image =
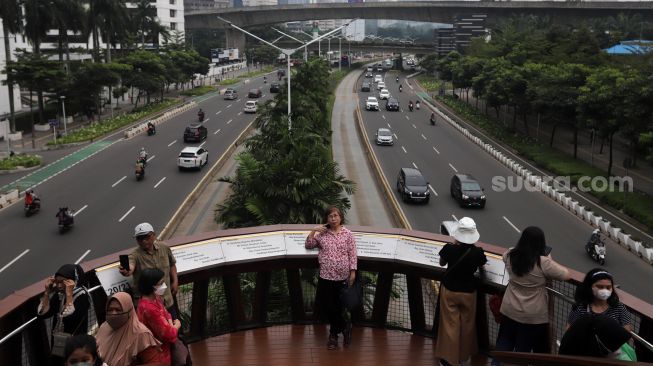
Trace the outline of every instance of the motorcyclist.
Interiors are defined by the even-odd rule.
[[[145,172],[145,165],[142,160],[138,160],[135,167],[135,174],[137,175],[144,176]]]
[[[204,111],[200,108],[198,112],[199,121],[202,122],[204,119],[205,115]]]
[[[59,220],[61,225],[62,224],[66,226],[67,226],[71,225],[74,221],[74,217],[72,211],[67,207],[61,207],[58,212],[56,216]]]
[[[150,135],[154,134],[156,130],[156,128],[154,124],[150,121],[148,121],[147,126],[148,131]]]
[[[263,77],[264,83],[267,83],[267,77],[265,76]]]
[[[419,111],[420,107],[420,104],[419,99],[418,102],[417,100],[415,106]]]
[[[399,78],[397,75],[396,80],[397,84],[399,82]]]
[[[409,109],[412,113],[413,109],[413,102],[411,101],[409,101]]]
[[[590,252],[594,250],[594,246],[597,245],[601,246],[604,245],[600,237],[600,233],[599,229],[595,229],[592,233],[589,239],[586,244],[586,248],[589,249]]]
[[[402,92],[402,86],[400,83],[399,88],[399,92]]]
[[[144,147],[141,147],[139,154],[138,162],[142,162],[145,164],[147,161],[148,154]]]
[[[33,189],[28,189],[25,193],[25,206],[29,208],[30,207],[32,207],[32,205],[36,206],[40,206],[40,198],[34,193]]]
[[[430,121],[431,125],[435,125],[436,119],[435,113],[432,113],[430,117]]]

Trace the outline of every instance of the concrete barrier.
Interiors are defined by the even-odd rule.
[[[583,220],[591,224],[593,220],[594,214],[592,211],[588,210],[586,210],[583,216]]]
[[[583,216],[585,212],[585,208],[584,206],[579,204],[576,208],[576,215],[582,219]]]
[[[609,235],[609,233],[612,227],[610,222],[605,220],[603,220],[599,222],[598,226],[601,232],[607,235]]]

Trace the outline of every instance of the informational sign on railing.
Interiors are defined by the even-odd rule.
[[[217,265],[281,258],[316,257],[319,250],[308,250],[303,247],[309,231],[278,231],[272,232],[218,238],[179,246],[171,248],[176,260],[178,274]],[[377,259],[381,261],[397,261],[429,267],[440,268],[439,259],[439,252],[446,243],[401,235],[395,235],[361,232],[355,232],[358,257],[366,259]],[[118,270],[118,262],[96,269],[97,275],[107,295],[129,288],[131,279],[121,275]],[[487,254],[488,262],[485,267],[487,280],[504,286],[509,280],[501,257],[493,254]]]

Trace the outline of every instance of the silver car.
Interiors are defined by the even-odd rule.
[[[388,145],[392,146],[394,142],[392,133],[389,129],[385,128],[379,128],[376,133],[375,141],[377,145]]]

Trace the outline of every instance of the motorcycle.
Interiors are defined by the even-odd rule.
[[[69,230],[73,227],[74,223],[74,219],[73,212],[66,207],[61,207],[58,212],[56,216],[58,218],[58,222],[59,232],[63,233]]]
[[[399,85],[399,92],[402,92],[402,87],[403,86]]]
[[[412,102],[411,104],[410,102],[409,107],[410,112],[413,112],[413,107],[414,109]]]
[[[155,135],[156,133],[156,128],[153,126],[148,126],[147,131],[147,135],[150,136]]]
[[[420,104],[418,100],[415,105],[416,109],[419,110],[420,108]]]
[[[396,82],[398,83],[399,82],[399,78],[397,76],[396,78]]]
[[[137,164],[142,164],[143,166],[143,168],[145,168],[147,164],[147,155],[143,156],[139,156],[137,159]]]
[[[32,203],[28,204],[25,204],[24,207],[25,216],[28,217],[36,213],[40,210],[40,200],[36,199]]]
[[[137,181],[139,181],[143,179],[145,174],[145,169],[143,168],[139,169],[136,169],[135,172],[135,176]]]
[[[606,247],[604,241],[599,232],[595,230],[585,246],[586,251],[590,257],[601,265],[605,265]]]
[[[204,120],[205,115],[204,112],[198,112],[198,116],[199,122],[203,122]]]
[[[430,118],[430,124],[434,126],[435,126],[435,124],[436,120],[434,116],[432,115]]]

